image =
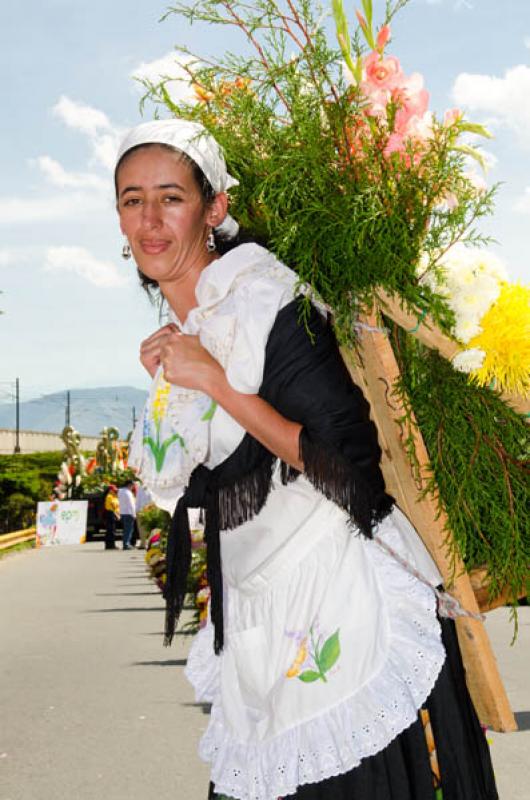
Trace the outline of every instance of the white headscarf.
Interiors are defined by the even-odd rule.
[[[225,192],[232,187],[238,185],[238,181],[228,173],[223,153],[219,145],[212,135],[199,123],[177,118],[145,122],[130,130],[122,141],[117,154],[116,166],[128,151],[137,146],[145,144],[166,144],[186,154],[202,171],[216,193]],[[228,213],[221,224],[214,229],[220,233],[231,239],[237,235],[239,228],[238,224]]]

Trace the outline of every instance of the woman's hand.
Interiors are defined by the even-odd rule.
[[[177,326],[173,323],[169,323],[158,330],[141,343],[140,352],[140,361],[151,377],[153,378],[161,362],[161,350],[170,334],[178,332]]]
[[[214,357],[202,346],[198,337],[184,334],[177,330],[164,333],[163,342],[160,346],[160,362],[163,368],[165,381],[179,386],[204,392],[217,403],[244,428],[274,454],[297,469],[303,472],[303,466],[299,452],[299,440],[301,425],[284,417],[262,398],[255,394],[240,393],[229,384],[224,369]]]
[[[160,353],[160,359],[164,372],[164,379],[173,384],[190,389],[199,390],[209,394],[212,381],[216,375],[224,374],[222,367],[202,345],[198,336],[192,336],[173,331],[166,336],[162,345]]]

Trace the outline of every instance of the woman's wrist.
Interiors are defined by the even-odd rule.
[[[222,405],[222,401],[227,391],[231,388],[228,382],[225,371],[219,362],[213,360],[205,370],[205,374],[201,382],[201,390],[216,402]]]

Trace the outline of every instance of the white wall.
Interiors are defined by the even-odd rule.
[[[26,431],[19,431],[19,441],[21,453],[29,453],[55,451],[63,451],[65,446],[59,434],[42,432]],[[0,454],[13,454],[15,446],[16,436],[15,430],[7,429],[0,429]],[[99,437],[90,437],[82,437],[80,446],[81,450],[95,451]]]

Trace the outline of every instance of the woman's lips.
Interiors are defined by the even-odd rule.
[[[162,253],[166,251],[170,246],[170,242],[162,240],[142,240],[140,243],[142,250],[145,254],[153,255],[157,255]]]

